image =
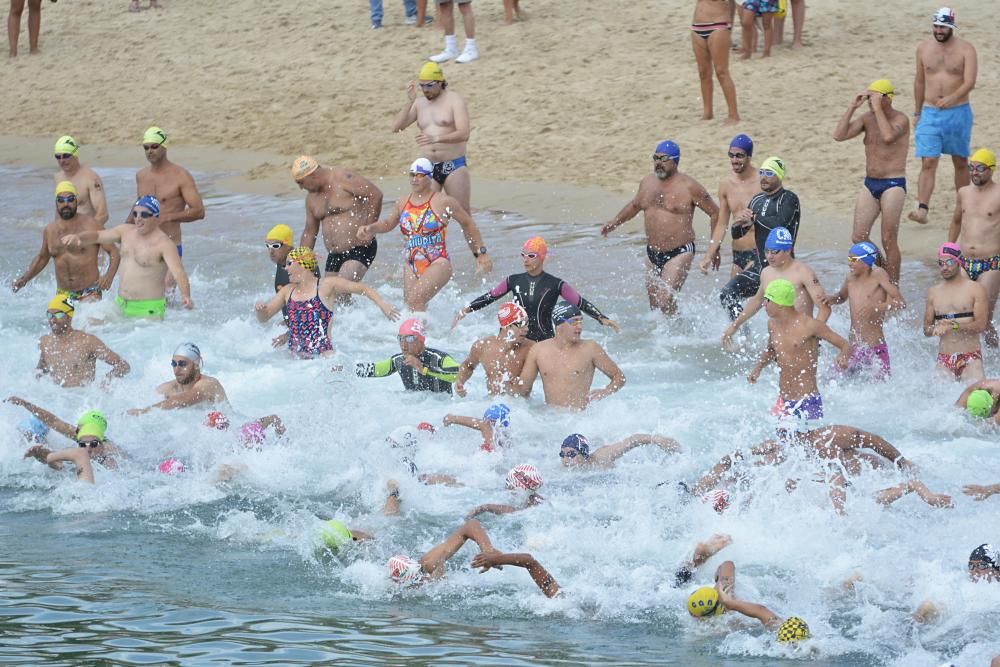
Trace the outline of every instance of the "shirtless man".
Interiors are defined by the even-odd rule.
[[[567,302],[560,302],[553,310],[552,318],[555,329],[555,337],[533,345],[529,352],[517,385],[510,387],[518,394],[529,395],[535,379],[541,374],[546,404],[583,410],[592,402],[602,399],[621,389],[626,383],[625,375],[597,342],[581,340],[583,319],[580,309]],[[590,390],[596,368],[611,380],[604,389]]]
[[[915,156],[921,159],[921,169],[918,182],[918,208],[907,216],[910,220],[923,224],[927,222],[930,199],[934,189],[937,165],[942,152],[951,155],[954,168],[955,191],[969,184],[967,167],[973,119],[969,96],[976,83],[978,65],[976,49],[968,42],[955,36],[955,13],[944,6],[933,15],[933,41],[925,40],[918,45],[916,52],[916,72],[914,87]]]
[[[99,224],[104,225],[109,218],[102,179],[94,170],[81,164],[79,158],[79,147],[74,138],[67,135],[59,138],[56,142],[54,148],[54,153],[58,166],[58,170],[54,175],[54,180],[56,184],[63,181],[70,181],[78,190],[77,198],[78,210],[82,213],[94,217]]]
[[[174,275],[180,288],[184,307],[190,309],[194,307],[190,294],[190,285],[174,242],[158,227],[160,210],[159,203],[155,197],[143,196],[134,204],[130,218],[135,222],[119,225],[109,230],[83,232],[62,237],[62,242],[72,249],[98,244],[121,243],[122,271],[116,303],[125,318],[144,318],[163,319],[166,309],[166,292],[165,279],[168,271]]]
[[[515,389],[529,351],[535,343],[526,338],[528,327],[527,311],[515,302],[507,302],[498,309],[499,333],[478,340],[473,344],[467,357],[460,366],[453,391],[460,397],[466,396],[465,384],[472,376],[476,367],[482,363],[486,376],[488,395],[509,394],[517,393]]]
[[[220,382],[216,378],[201,374],[203,360],[199,348],[192,343],[181,343],[175,351],[171,363],[175,379],[161,384],[155,390],[165,399],[145,408],[135,408],[128,410],[128,414],[134,416],[145,414],[154,408],[168,410],[189,407],[197,405],[224,405],[228,403],[228,398]]]
[[[796,288],[789,280],[777,279],[770,283],[764,293],[765,305],[768,316],[769,344],[748,376],[748,382],[755,384],[763,368],[772,361],[776,361],[779,368],[779,395],[771,413],[781,419],[790,417],[806,421],[822,419],[823,405],[816,379],[820,340],[824,340],[841,350],[834,363],[842,369],[847,369],[850,353],[849,342],[834,332],[823,322],[795,310]]]
[[[892,108],[894,89],[889,80],[881,79],[871,83],[866,91],[856,95],[834,130],[833,139],[839,142],[854,138],[863,133],[866,158],[866,177],[855,204],[852,243],[870,240],[870,233],[876,218],[882,214],[881,239],[886,258],[886,268],[893,282],[899,284],[901,256],[898,244],[899,223],[906,196],[906,161],[909,143],[909,121],[905,114]],[[865,103],[870,110],[854,120],[853,115]]]
[[[649,260],[645,281],[651,310],[659,308],[665,315],[673,315],[678,310],[673,294],[682,288],[694,257],[695,250],[693,220],[695,207],[709,215],[713,237],[717,226],[719,209],[705,188],[688,175],[679,172],[680,147],[672,141],[662,141],[656,147],[653,155],[654,173],[644,177],[634,198],[610,221],[601,227],[601,236],[605,236],[643,211],[647,244],[646,252]]]
[[[291,169],[292,176],[299,188],[306,191],[306,221],[298,246],[314,249],[318,233],[322,230],[323,241],[328,252],[325,269],[327,275],[336,275],[355,282],[360,282],[376,257],[378,246],[375,238],[366,243],[358,238],[357,231],[361,225],[377,223],[381,214],[383,195],[381,190],[364,177],[343,168],[323,167],[312,157],[303,155],[295,160]]]
[[[744,323],[754,316],[764,305],[766,289],[774,279],[783,279],[792,283],[796,290],[795,310],[811,317],[815,306],[818,310],[817,320],[826,323],[832,310],[826,302],[826,296],[814,271],[804,263],[797,260],[792,256],[793,240],[790,232],[781,226],[770,231],[765,245],[765,255],[767,263],[760,276],[760,286],[756,294],[747,303],[744,309],[725,331],[722,338],[723,347],[729,349],[732,344],[732,337]]]
[[[448,427],[453,425],[462,426],[479,432],[482,438],[479,450],[487,452],[492,452],[509,447],[512,443],[510,431],[510,408],[502,403],[497,403],[488,407],[484,412],[482,418],[471,417],[466,415],[446,414],[442,420],[443,426]]]
[[[729,69],[732,24],[731,19],[733,4],[730,0],[697,0],[691,27],[691,41],[698,68],[703,104],[703,121],[714,117],[712,76],[714,72],[725,98],[729,114],[723,124],[731,125],[737,123],[740,119],[737,109],[736,91]]]
[[[429,159],[433,166],[433,186],[436,191],[444,190],[447,194],[455,198],[465,211],[471,213],[471,180],[466,158],[466,144],[470,135],[470,122],[466,103],[458,93],[449,90],[441,67],[433,62],[426,62],[420,70],[418,81],[423,97],[418,99],[414,82],[408,82],[406,90],[408,101],[396,116],[393,125],[393,132],[401,132],[415,122],[420,130],[416,136],[420,156]]]
[[[745,134],[739,134],[732,139],[728,151],[728,156],[732,172],[720,184],[718,189],[719,205],[718,225],[713,230],[707,253],[700,265],[701,272],[706,275],[710,268],[717,271],[721,263],[721,248],[731,217],[746,209],[750,200],[760,192],[760,178],[752,162],[753,140]],[[748,233],[746,228],[733,226],[732,252],[733,256],[731,278],[759,263],[754,236]]]
[[[159,127],[150,127],[143,135],[142,146],[150,165],[136,173],[136,197],[140,198],[147,195],[153,195],[160,203],[160,220],[161,230],[175,244],[178,255],[183,258],[181,223],[194,222],[205,218],[205,208],[200,194],[193,178],[187,170],[167,160],[167,136]],[[178,278],[172,269],[168,275]],[[173,288],[172,281],[166,287]]]
[[[875,265],[879,251],[869,240],[853,244],[848,255],[849,273],[837,294],[825,296],[824,302],[830,307],[848,301],[850,305],[851,327],[849,338],[852,349],[847,372],[854,373],[877,366],[875,376],[881,380],[887,379],[891,373],[889,353],[882,327],[886,315],[904,308],[905,304],[897,285],[892,281],[887,271]]]
[[[17,293],[47,265],[50,258],[55,259],[56,284],[58,293],[64,294],[73,300],[97,300],[101,298],[102,292],[110,287],[117,271],[121,259],[117,248],[110,242],[104,243],[100,248],[110,257],[107,271],[103,276],[99,274],[97,246],[82,248],[68,246],[62,239],[67,235],[104,230],[103,226],[92,216],[78,212],[78,195],[75,186],[66,180],[56,186],[55,199],[58,218],[43,229],[42,246],[26,272],[12,283],[12,291]]]
[[[954,379],[983,380],[984,373],[980,343],[980,335],[988,325],[988,297],[985,288],[980,284],[972,281],[960,268],[961,248],[953,243],[945,243],[939,249],[937,262],[942,281],[928,289],[924,317],[923,330],[926,337],[936,336],[940,337],[937,366],[942,375]]]
[[[57,294],[48,305],[47,315],[52,334],[43,335],[39,341],[40,355],[37,368],[39,374],[47,374],[59,385],[65,387],[78,387],[87,385],[94,381],[96,373],[96,361],[101,360],[112,367],[102,383],[102,388],[106,388],[111,379],[122,377],[130,371],[130,365],[110,349],[96,336],[73,328],[72,321],[75,311],[74,307],[65,295]]]
[[[996,166],[996,157],[992,151],[981,147],[970,157],[968,168],[972,183],[958,190],[958,198],[948,236],[949,242],[959,244],[962,250],[962,265],[968,277],[986,289],[988,306],[987,325],[985,340],[989,347],[998,347],[997,333],[992,321],[1000,288],[1000,186],[994,182],[993,177]]]
[[[638,447],[646,445],[654,445],[668,453],[680,453],[680,444],[672,438],[650,434],[634,434],[618,442],[600,447],[591,452],[588,440],[582,434],[571,434],[565,438],[560,447],[559,456],[563,466],[571,468],[612,468],[621,457],[628,452]]]

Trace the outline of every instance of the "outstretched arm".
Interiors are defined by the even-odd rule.
[[[783,620],[772,611],[763,605],[735,599],[724,587],[717,583],[716,588],[719,595],[719,601],[728,609],[758,620],[767,628],[772,630],[777,629]]]
[[[8,403],[19,406],[24,408],[36,417],[50,428],[70,439],[75,439],[77,430],[76,427],[60,419],[50,412],[36,405],[17,396],[12,395],[5,400]]]
[[[950,496],[946,494],[936,494],[931,492],[924,483],[918,480],[911,480],[882,490],[875,495],[876,502],[887,506],[912,492],[917,494],[924,502],[933,507],[944,508],[952,508],[953,504]]]
[[[488,552],[495,551],[487,533],[480,523],[474,519],[469,519],[444,541],[427,552],[420,560],[421,565],[425,572],[434,577],[440,577],[443,573],[444,564],[462,547],[467,540],[473,540],[479,547],[481,551]]]
[[[675,453],[680,450],[680,446],[675,439],[667,437],[640,433],[631,436],[617,443],[601,447],[594,451],[590,457],[593,462],[602,465],[610,465],[626,453],[637,447],[650,444],[655,445],[669,453]]]
[[[963,487],[963,493],[974,498],[975,500],[980,501],[985,500],[996,494],[1000,494],[1000,484],[988,485],[980,485],[970,484]]]
[[[493,568],[500,569],[505,565],[525,568],[541,591],[549,598],[555,597],[560,591],[559,585],[548,571],[529,553],[502,553],[496,552],[488,553],[484,551],[476,556],[471,563],[473,567],[480,568],[482,574]]]
[[[320,296],[325,302],[336,292],[363,295],[377,305],[388,319],[395,321],[399,319],[399,311],[393,306],[384,300],[378,292],[366,284],[345,279],[338,276],[329,275],[320,282]]]

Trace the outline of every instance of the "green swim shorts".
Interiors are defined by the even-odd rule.
[[[127,318],[147,318],[164,319],[166,308],[166,298],[145,300],[127,300],[118,295],[114,301],[118,306],[123,316]]]

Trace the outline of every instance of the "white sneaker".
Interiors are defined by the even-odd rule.
[[[429,60],[436,63],[440,63],[448,61],[454,59],[459,55],[457,50],[452,50],[446,49],[438,54],[430,56]]]
[[[462,54],[455,59],[456,63],[467,63],[475,60],[479,58],[479,54],[476,46],[467,46],[463,50]]]

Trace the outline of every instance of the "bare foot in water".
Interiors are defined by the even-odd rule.
[[[913,211],[908,214],[908,219],[914,222],[921,224],[927,224],[928,220],[927,218],[928,214],[928,210],[923,208],[918,208],[917,210]]]

